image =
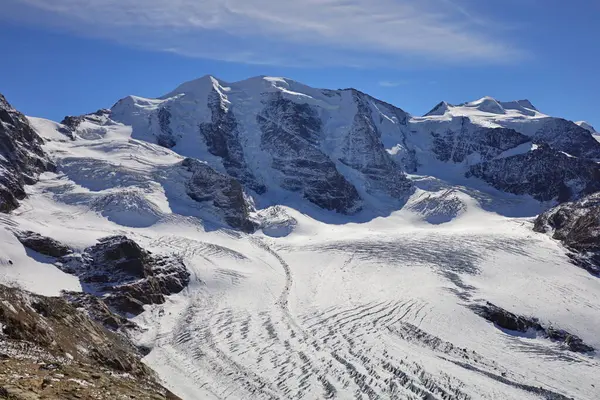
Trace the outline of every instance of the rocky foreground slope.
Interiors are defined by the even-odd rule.
[[[112,332],[89,317],[84,310],[77,308],[64,299],[40,296],[21,290],[0,285],[0,398],[17,400],[52,399],[103,399],[110,400],[121,398],[156,399],[174,400],[179,399],[159,384],[153,372],[140,361],[142,354],[118,333]]]
[[[63,292],[62,298],[44,297],[18,289],[0,285],[0,395],[10,399],[59,399],[92,398],[103,399],[126,398],[155,399],[178,399],[162,387],[153,372],[141,362],[142,351],[131,344],[127,332],[138,328],[126,318],[144,312],[144,305],[164,303],[167,295],[180,292],[189,282],[189,273],[180,260],[172,256],[155,256],[146,251],[133,241],[123,236],[105,238],[80,254],[56,240],[28,231],[14,231],[18,239],[28,250],[52,260],[59,268],[80,278],[86,292]]]

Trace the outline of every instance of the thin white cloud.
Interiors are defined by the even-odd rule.
[[[378,82],[379,87],[392,88],[410,84],[410,82],[406,80],[385,80]]]
[[[448,0],[160,0],[4,0],[4,17],[15,21],[49,25],[81,34],[113,40],[126,44],[187,55],[239,62],[267,64],[314,65],[385,65],[394,67],[406,62],[414,63],[419,60],[453,63],[501,63],[518,57],[522,54],[511,44],[482,29],[467,10]]]

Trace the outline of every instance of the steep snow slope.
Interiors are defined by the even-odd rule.
[[[18,225],[9,218],[0,215],[0,268],[0,283],[12,287],[16,287],[48,296],[54,296],[59,295],[61,290],[81,291],[81,285],[76,277],[62,272],[52,264],[52,259],[24,248],[10,230]]]

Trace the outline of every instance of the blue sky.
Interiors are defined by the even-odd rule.
[[[226,81],[234,81],[257,75],[285,76],[313,86],[331,88],[354,87],[394,104],[413,114],[424,114],[442,99],[457,104],[489,95],[501,100],[530,99],[542,112],[575,120],[587,120],[600,130],[600,108],[596,100],[600,91],[600,2],[596,0],[509,0],[497,1],[453,0],[128,0],[3,0],[0,28],[0,89],[15,106],[27,114],[61,120],[64,115],[79,114],[110,106],[120,98],[130,94],[153,97],[162,95],[184,81],[210,73]]]

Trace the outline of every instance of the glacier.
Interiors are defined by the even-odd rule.
[[[18,207],[0,217],[0,283],[47,295],[90,290],[61,260],[27,249],[15,238],[15,231],[30,231],[58,241],[82,256],[109,237],[126,236],[155,256],[176,257],[188,269],[188,286],[155,304],[145,304],[140,315],[127,315],[137,328],[127,332],[133,342],[149,351],[143,361],[157,372],[167,388],[183,399],[598,399],[600,362],[595,349],[600,349],[600,279],[574,264],[569,250],[554,237],[534,231],[535,217],[560,203],[576,201],[598,190],[600,145],[587,130],[570,121],[545,115],[526,100],[503,102],[488,97],[458,106],[442,103],[424,116],[415,116],[354,89],[315,89],[289,79],[262,76],[231,84],[208,76],[184,84],[158,99],[127,96],[109,109],[56,122],[29,116],[26,121],[42,140],[41,148],[56,167],[38,171],[37,182],[29,181]],[[571,346],[576,337],[587,347]],[[557,339],[562,331],[572,339]]]

